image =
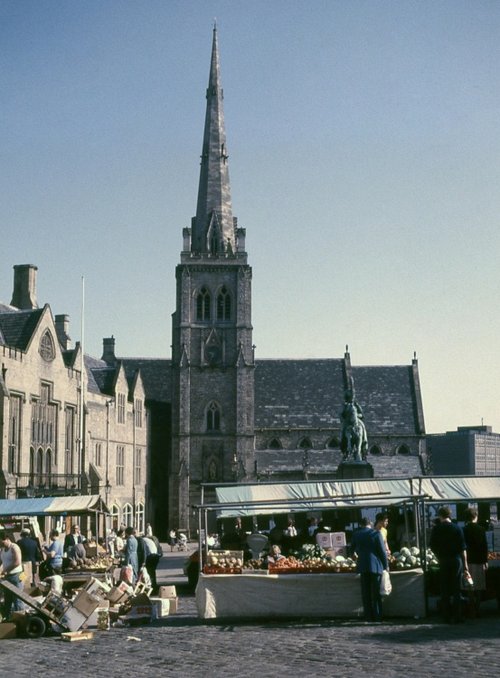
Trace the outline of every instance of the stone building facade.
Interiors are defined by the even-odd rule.
[[[81,494],[100,494],[111,509],[116,523],[135,524],[139,529],[143,528],[147,500],[146,493],[148,440],[144,390],[139,372],[133,375],[127,374],[123,365],[110,357],[110,350],[104,351],[103,360],[93,360],[85,355],[82,398],[82,354],[80,345],[71,346],[68,317],[64,315],[53,316],[49,305],[38,308],[36,296],[37,267],[32,265],[14,266],[14,292],[10,304],[0,304],[0,356],[1,364],[0,387],[0,497],[11,498]]]

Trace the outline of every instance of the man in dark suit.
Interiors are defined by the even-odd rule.
[[[35,584],[35,576],[37,572],[37,565],[42,559],[42,554],[38,542],[32,537],[29,529],[23,528],[20,534],[20,538],[17,542],[17,544],[21,550],[22,562],[25,563],[31,562],[32,566],[32,577],[31,584]]]
[[[75,549],[75,545],[83,543],[84,539],[80,533],[80,529],[79,525],[74,524],[71,528],[70,534],[66,535],[64,542],[64,551],[70,558]]]
[[[352,549],[357,555],[357,570],[360,574],[362,600],[365,617],[367,621],[381,621],[382,613],[382,601],[380,593],[380,585],[382,572],[388,568],[388,560],[383,538],[380,532],[373,529],[370,520],[364,517],[361,522],[362,527],[354,532],[352,540]]]

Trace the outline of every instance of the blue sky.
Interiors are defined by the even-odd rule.
[[[253,323],[257,357],[341,357],[348,343],[353,364],[408,364],[417,351],[427,427],[431,433],[483,422],[500,431],[499,365],[500,133],[500,4],[496,1],[316,1],[232,2],[145,0],[56,1],[4,0],[0,5],[0,84],[2,95],[0,134],[0,221],[2,237],[0,300],[10,302],[14,264],[31,263],[38,265],[38,302],[70,315],[72,340],[80,339],[80,277],[85,276],[85,343],[87,352],[100,357],[103,337],[115,335],[118,355],[170,357],[171,314],[175,304],[175,269],[182,245],[182,231],[195,212],[213,19],[217,17],[234,214],[247,230],[247,249],[253,270]]]

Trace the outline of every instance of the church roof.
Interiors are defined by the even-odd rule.
[[[344,391],[343,359],[296,360],[267,359],[256,361],[255,378],[255,428],[330,428],[338,426],[339,414],[342,407]]]
[[[364,418],[368,433],[402,435],[419,433],[418,427],[412,369],[411,366],[368,366],[364,367],[351,367],[355,387],[356,397],[363,410]]]
[[[257,360],[255,372],[255,429],[339,428],[339,414],[342,408],[345,388],[343,359],[326,359],[284,360]],[[354,382],[356,398],[362,408],[368,435],[414,435],[420,433],[416,407],[416,397],[412,366],[367,366],[369,367],[350,367]]]

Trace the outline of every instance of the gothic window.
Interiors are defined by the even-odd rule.
[[[126,408],[126,398],[125,394],[119,393],[117,397],[117,420],[119,424],[124,424],[126,419],[125,415],[126,413],[125,406]]]
[[[143,403],[141,399],[136,399],[135,402],[135,424],[137,428],[142,428],[143,424]]]
[[[44,360],[48,362],[52,361],[55,357],[55,351],[54,342],[51,334],[48,329],[43,335],[40,341],[39,350],[40,355]]]
[[[196,304],[196,317],[198,321],[210,321],[210,305],[211,301],[210,297],[210,293],[207,288],[203,286],[200,291],[197,297]]]
[[[301,440],[300,441],[298,447],[301,449],[308,449],[312,448],[312,444],[310,439],[306,437]]]
[[[282,449],[282,445],[279,439],[275,438],[274,438],[269,442],[268,449]]]
[[[138,447],[136,449],[135,458],[134,481],[134,485],[141,485],[142,469],[142,448]]]
[[[124,523],[127,527],[132,526],[133,514],[133,509],[131,504],[130,503],[126,503],[123,507],[122,514],[123,521]]]
[[[119,525],[119,518],[120,512],[119,507],[115,504],[113,504],[110,510],[111,520],[114,530],[118,529]]]
[[[123,486],[125,479],[125,447],[122,445],[118,445],[116,449],[116,486]],[[127,526],[131,523],[126,523]]]
[[[20,447],[21,429],[21,410],[22,404],[21,397],[19,396],[12,395],[10,399],[9,422],[8,461],[8,469],[9,473],[16,473],[18,465]]]
[[[337,438],[336,437],[332,437],[328,442],[327,444],[327,448],[331,449],[335,449],[340,447],[340,444]]]
[[[45,454],[45,472],[48,478],[51,475],[52,471],[52,453],[50,449],[48,449]]]
[[[217,229],[213,228],[210,234],[209,241],[209,245],[210,253],[213,254],[217,254],[219,250],[219,238]]]
[[[223,286],[220,291],[217,297],[217,321],[226,321],[230,320],[231,316],[231,297],[226,287]]]
[[[410,452],[409,448],[405,445],[400,445],[397,450],[397,454],[406,456],[410,454]]]
[[[102,464],[102,443],[98,442],[95,446],[95,465],[97,466],[101,466]]]
[[[35,450],[32,448],[30,448],[29,470],[30,480],[30,484],[34,486],[35,466]]]
[[[382,453],[380,448],[376,445],[375,445],[371,447],[370,452],[373,455],[381,455]]]
[[[206,413],[206,431],[220,431],[220,426],[221,420],[220,409],[215,402],[211,402],[207,408]]]
[[[144,503],[140,502],[136,504],[135,520],[135,524],[136,530],[140,533],[144,533]]]
[[[73,470],[75,446],[75,421],[76,417],[75,408],[71,407],[66,407],[65,412],[65,453],[64,457],[65,471],[66,474],[72,474]]]

